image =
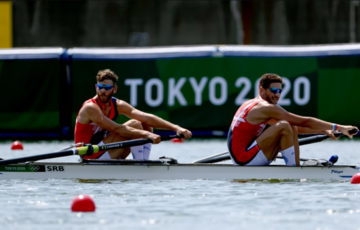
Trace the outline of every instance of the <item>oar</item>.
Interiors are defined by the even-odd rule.
[[[152,139],[139,139],[135,140],[132,140],[113,143],[101,145],[91,145],[80,147],[73,149],[62,151],[50,153],[38,155],[12,159],[6,160],[0,160],[0,165],[13,164],[30,161],[34,161],[54,158],[75,155],[91,155],[100,151],[120,148],[124,148],[134,146],[143,145],[147,143],[152,143]],[[169,135],[167,136],[162,136],[161,141],[169,140],[175,138],[183,138],[183,135]]]
[[[65,148],[60,149],[54,152],[58,152],[73,148],[74,147],[79,147],[84,145],[83,141],[82,143],[79,143],[73,144]]]
[[[217,154],[208,157],[197,160],[191,163],[215,163],[223,161],[230,160],[231,159],[229,153],[230,152],[225,152]],[[305,145],[307,144],[319,142],[329,138],[329,136],[325,135],[315,135],[317,136],[313,136],[305,138],[299,139],[299,145]],[[334,134],[335,136],[336,137],[340,137],[345,135],[340,132]],[[357,133],[357,130],[355,129],[349,131],[350,134],[354,134]]]
[[[197,160],[191,163],[214,163],[222,161],[230,160],[229,152],[227,151],[225,152],[224,152],[217,154],[204,158]],[[301,158],[298,160],[303,161],[314,160],[316,159],[305,158]],[[279,155],[275,158],[282,159],[283,159],[283,157]]]

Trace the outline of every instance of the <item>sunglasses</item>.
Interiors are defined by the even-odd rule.
[[[281,94],[282,93],[282,89],[279,89],[275,87],[270,88],[269,89],[273,94],[277,94],[277,93]]]
[[[97,87],[99,90],[104,89],[107,91],[115,87],[112,85],[107,85],[99,84],[98,82]]]

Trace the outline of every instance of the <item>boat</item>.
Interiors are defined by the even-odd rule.
[[[196,163],[178,163],[171,158],[150,161],[118,160],[110,160],[106,161],[96,160],[87,160],[80,162],[45,162],[23,163],[4,165],[0,165],[0,179],[94,179],[109,179],[132,180],[177,180],[182,179],[193,180],[200,179],[217,180],[228,179],[232,180],[251,179],[316,179],[325,180],[323,179],[349,180],[354,174],[358,173],[360,168],[353,165],[334,165],[330,166],[326,165],[304,166],[289,167],[284,165],[256,166],[237,166],[230,164]]]
[[[360,168],[354,165],[334,165],[337,161],[310,159],[300,159],[304,163],[300,166],[271,165],[267,166],[239,166],[231,164],[221,164],[219,163],[230,159],[229,153],[225,152],[197,160],[191,163],[180,163],[175,159],[167,157],[162,157],[157,160],[91,160],[80,158],[80,162],[38,162],[36,161],[66,156],[75,155],[83,156],[90,155],[99,151],[141,145],[151,142],[151,139],[138,139],[101,145],[90,145],[76,144],[67,148],[54,152],[40,155],[4,160],[0,159],[0,179],[86,179],[96,179],[145,180],[169,180],[190,179],[188,180],[205,179],[213,180],[222,179],[231,179],[248,180],[255,179],[259,180],[266,179],[346,179],[350,179],[355,174],[359,172]],[[301,145],[322,141],[329,137],[325,135],[319,135],[298,140]],[[181,138],[181,136],[175,135],[161,136],[162,140],[169,140],[173,138]]]

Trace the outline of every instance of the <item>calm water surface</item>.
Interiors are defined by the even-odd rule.
[[[227,180],[177,180],[173,181],[159,180],[154,181],[138,180],[129,181],[115,180],[106,180],[87,182],[76,180],[50,180],[0,180],[0,229],[147,229],[195,229],[199,230],[220,229],[360,229],[360,185],[353,185],[346,181],[272,180],[242,182]],[[226,141],[222,139],[194,140],[178,143],[164,142],[153,147],[152,158],[157,158],[164,155],[173,157],[184,163],[222,152],[226,149]],[[312,157],[328,159],[332,155],[339,155],[338,164],[355,164],[360,166],[360,139],[340,141],[326,141],[301,147],[302,157]],[[1,157],[5,159],[52,152],[70,145],[71,142],[24,142],[25,151],[10,151],[11,142],[0,142]],[[79,194],[87,194],[92,196],[96,204],[96,213],[75,213],[70,211],[71,201]],[[52,161],[78,161],[76,156],[50,160]],[[282,160],[277,160],[275,164],[283,164]]]

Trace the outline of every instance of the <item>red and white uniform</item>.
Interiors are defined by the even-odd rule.
[[[241,165],[250,165],[249,163],[252,161],[261,150],[260,149],[256,142],[256,138],[260,135],[266,126],[267,121],[259,124],[254,125],[249,123],[246,119],[248,114],[250,110],[260,102],[265,101],[260,98],[255,98],[250,100],[243,103],[237,111],[234,117],[229,131],[228,138],[228,148],[231,155],[232,159],[236,164]],[[259,164],[266,164],[270,162],[265,162]],[[263,153],[261,152],[262,156],[260,157],[264,158]],[[252,165],[257,165],[257,163],[253,163]]]
[[[93,122],[91,122],[87,124],[82,124],[78,122],[78,116],[76,120],[75,131],[75,143],[77,143],[82,142],[86,144],[90,143],[93,144],[97,144],[101,142],[106,136],[108,133],[108,131],[97,125]],[[110,102],[111,104],[111,111],[108,117],[109,119],[114,120],[118,117],[118,111],[116,105],[116,98],[111,98]],[[82,156],[86,159],[96,159],[102,155],[105,151],[101,151],[99,152],[94,154],[90,156]],[[92,103],[97,104],[96,100],[93,98],[88,100],[83,103],[82,108],[85,104],[89,103]]]

